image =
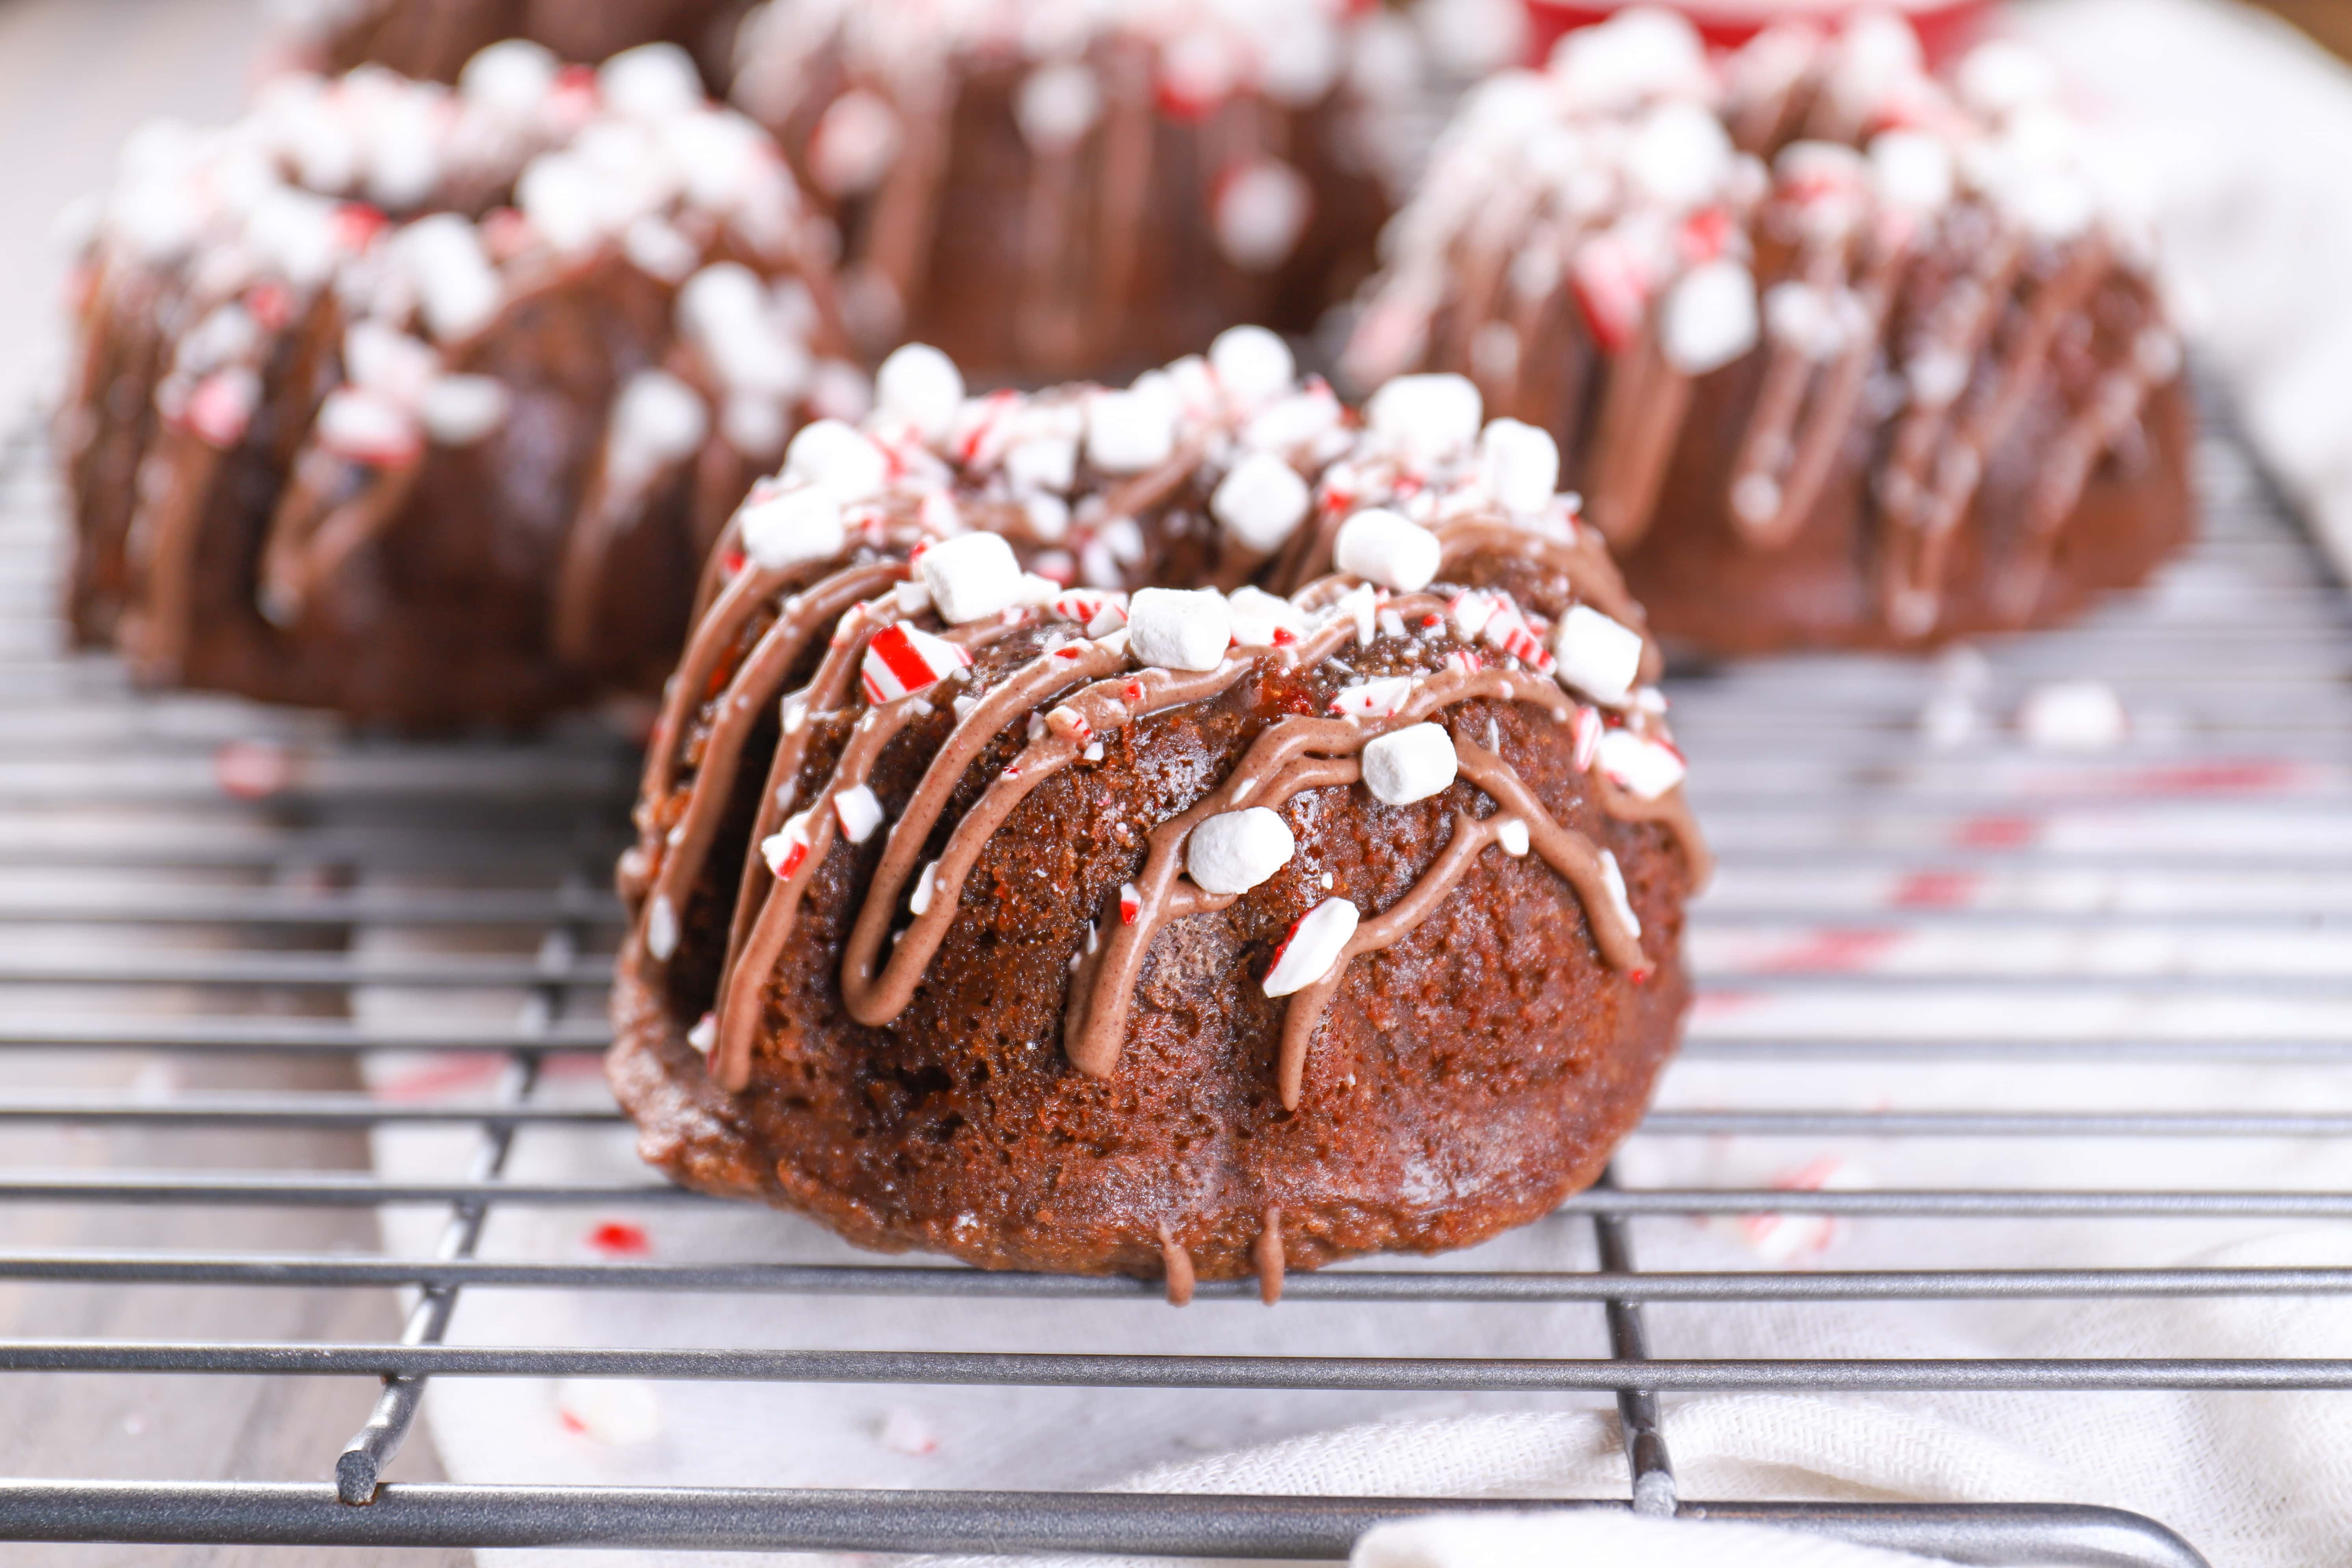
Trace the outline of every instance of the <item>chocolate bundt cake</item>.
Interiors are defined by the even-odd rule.
[[[1800,646],[1905,647],[2069,617],[2095,592],[2137,582],[2188,535],[2190,410],[2179,351],[2138,227],[2107,211],[2080,130],[2056,109],[2049,68],[2014,43],[1980,45],[1945,84],[1925,74],[1908,26],[1879,15],[1832,37],[1785,26],[1715,58],[1676,17],[1644,10],[1568,37],[1545,73],[1513,72],[1486,83],[1446,133],[1419,195],[1395,222],[1347,356],[1351,378],[1368,384],[1405,369],[1455,368],[1474,377],[1493,409],[1549,430],[1661,637],[1727,653]]]
[[[685,56],[664,45],[622,54],[597,72],[563,68],[541,47],[510,41],[478,55],[455,91],[375,70],[274,81],[245,121],[218,133],[155,126],[136,140],[89,241],[80,276],[79,364],[58,431],[78,525],[70,616],[85,642],[116,641],[143,679],[322,707],[415,727],[522,721],[620,689],[656,689],[681,643],[701,559],[734,505],[811,410],[863,411],[866,378],[844,361],[824,242],[764,132],[704,100]]]
[[[751,0],[306,0],[295,20],[297,56],[331,75],[366,64],[376,64],[416,79],[454,82],[464,65],[480,49],[505,39],[537,42],[568,62],[595,64],[632,47],[660,41],[677,45],[691,53],[713,93],[724,93],[737,26]]]
[[[1593,1177],[1642,1110],[1684,1009],[1683,902],[1706,868],[1652,678],[1658,661],[1599,539],[1555,493],[1552,442],[1508,419],[1484,426],[1475,390],[1457,376],[1405,377],[1373,397],[1362,427],[1263,330],[1244,329],[1123,391],[1085,387],[968,399],[944,355],[909,347],[883,366],[871,422],[813,425],[728,527],[655,737],[621,885],[634,919],[619,963],[610,1077],[648,1160],[689,1186],[793,1206],[870,1247],[930,1247],[985,1267],[1164,1276],[1180,1301],[1194,1279],[1258,1275],[1270,1300],[1285,1270],[1364,1252],[1458,1247],[1541,1215]]]
[[[1373,241],[1391,205],[1381,172],[1393,156],[1391,107],[1418,70],[1412,28],[1339,0],[1265,0],[1255,5],[1023,0],[978,6],[929,0],[775,0],[747,18],[739,37],[735,101],[778,133],[805,188],[832,205],[845,235],[844,301],[853,329],[873,354],[911,338],[938,345],[983,382],[1029,384],[1077,376],[1122,379],[1197,348],[1221,329],[1243,321],[1302,331],[1370,272]]]

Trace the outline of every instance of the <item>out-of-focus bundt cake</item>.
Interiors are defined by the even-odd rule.
[[[247,118],[224,132],[157,125],[137,138],[95,224],[79,273],[79,363],[58,425],[78,533],[70,614],[86,642],[116,641],[148,681],[226,689],[415,726],[523,721],[615,690],[653,688],[677,654],[702,557],[746,488],[812,411],[862,412],[866,377],[843,360],[824,237],[764,132],[704,100],[687,58],[665,45],[625,53],[593,73],[511,41],[476,56],[454,90],[375,69],[274,80]]]
[[[1381,391],[1361,425],[1267,332],[1246,328],[1122,391],[1087,386],[970,398],[944,356],[910,347],[883,366],[869,422],[812,426],[729,526],[654,739],[622,887],[635,919],[619,963],[611,1076],[648,1159],[689,1185],[798,1207],[867,1247],[936,1248],[983,1266],[1164,1276],[1180,1301],[1196,1279],[1255,1275],[1271,1300],[1286,1269],[1363,1252],[1457,1247],[1541,1215],[1591,1179],[1640,1113],[1687,998],[1679,947],[1684,899],[1706,872],[1640,619],[1598,537],[1556,493],[1553,443],[1513,420],[1483,424],[1476,391],[1457,376],[1408,377]]]
[[[724,94],[737,26],[752,0],[296,0],[290,43],[296,58],[327,74],[340,74],[364,64],[379,65],[416,79],[453,82],[474,54],[494,43],[515,38],[539,43],[564,61],[593,65],[635,47],[662,42],[677,45],[691,53],[713,93]]]
[[[1982,44],[1944,81],[1927,75],[1908,26],[1881,14],[1832,34],[1784,25],[1728,54],[1709,54],[1685,22],[1660,11],[1635,11],[1565,38],[1546,71],[1506,73],[1480,89],[1445,135],[1417,195],[1393,224],[1347,362],[1363,384],[1413,368],[1457,369],[1476,380],[1491,408],[1553,432],[1586,502],[1664,638],[1730,653],[1804,645],[1903,647],[2064,619],[2099,590],[2137,582],[2187,537],[2190,415],[2180,355],[2139,226],[2116,215],[2090,143],[2064,111],[2048,65],[2011,42]]]
[[[1265,0],[1255,5],[1027,0],[960,5],[934,0],[776,0],[748,17],[739,41],[735,101],[778,132],[805,187],[833,208],[844,231],[845,312],[861,341],[878,349],[912,338],[940,346],[982,383],[1124,377],[1199,348],[1222,328],[1246,321],[1301,332],[1367,273],[1403,129],[1394,118],[1422,70],[1415,30],[1381,10],[1332,0]]]

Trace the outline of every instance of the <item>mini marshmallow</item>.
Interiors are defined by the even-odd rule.
[[[1140,664],[1205,672],[1219,666],[1231,641],[1232,614],[1224,596],[1213,590],[1179,590],[1148,587],[1134,594],[1129,608],[1129,651]]]
[[[1679,210],[1697,206],[1714,195],[1731,167],[1735,149],[1722,123],[1714,111],[1688,100],[1670,100],[1654,107],[1638,123],[1624,146],[1624,167],[1633,184],[1653,200]]]
[[[1312,389],[1277,397],[1256,414],[1244,429],[1240,439],[1245,448],[1282,454],[1314,446],[1339,429],[1343,416],[1339,404],[1328,388],[1318,385]]]
[[[1175,442],[1174,409],[1167,403],[1142,391],[1105,391],[1092,394],[1086,405],[1086,450],[1090,463],[1106,473],[1121,474],[1140,471],[1166,460],[1173,452]]]
[[[810,485],[759,497],[746,503],[737,515],[739,532],[746,555],[760,567],[772,572],[804,562],[829,559],[841,553],[847,541],[840,504],[824,491]]]
[[[927,344],[907,343],[893,351],[883,362],[877,374],[875,387],[877,407],[882,412],[908,421],[932,441],[945,437],[965,397],[965,384],[959,369],[946,353]]]
[[[437,376],[426,384],[419,399],[418,414],[428,433],[436,443],[455,447],[469,446],[480,441],[504,423],[510,401],[504,384],[490,375],[457,374]]]
[[[844,834],[852,844],[862,844],[883,823],[884,810],[869,785],[859,784],[837,795],[833,804]]]
[[[1479,443],[1478,468],[1483,483],[1497,502],[1515,514],[1527,515],[1542,511],[1553,500],[1559,477],[1559,457],[1556,442],[1548,432],[1516,419],[1499,418],[1487,424]]]
[[[1334,564],[1340,570],[1399,592],[1416,592],[1435,578],[1443,552],[1436,535],[1386,509],[1369,509],[1349,519],[1339,531],[1334,545]]]
[[[1287,933],[1262,985],[1267,996],[1286,996],[1324,979],[1335,966],[1360,922],[1360,912],[1351,901],[1335,897],[1323,901],[1299,919]]]
[[[838,419],[820,419],[801,429],[787,447],[783,475],[799,479],[825,491],[844,506],[868,499],[883,491],[888,481],[888,459],[878,446],[853,426]]]
[[[1442,726],[1425,721],[1379,736],[1367,744],[1361,755],[1362,779],[1373,796],[1388,805],[1403,805],[1425,799],[1448,788],[1456,779],[1459,760],[1451,736]]]
[[[1217,184],[1212,209],[1212,232],[1219,248],[1227,259],[1244,271],[1264,273],[1279,267],[1293,253],[1315,205],[1311,187],[1297,169],[1281,160],[1261,156],[1229,173]]]
[[[635,118],[652,120],[667,119],[701,107],[705,102],[700,78],[690,57],[675,44],[653,43],[630,48],[609,58],[596,72],[602,102],[611,110]]]
[[[503,292],[498,274],[484,253],[474,225],[454,214],[439,213],[421,219],[403,230],[395,242],[416,289],[425,323],[436,340],[446,343],[467,336],[495,315]]]
[[[1659,343],[1670,365],[1685,375],[1701,375],[1732,363],[1753,348],[1759,331],[1759,311],[1754,282],[1747,268],[1736,260],[1717,259],[1693,268],[1678,280],[1664,300]]]
[[[1277,813],[1263,806],[1213,816],[1191,830],[1186,842],[1186,868],[1193,882],[1208,893],[1220,895],[1245,893],[1262,883],[1291,860],[1296,849],[1294,835]]]
[[[1868,158],[1874,186],[1881,200],[1889,205],[1916,213],[1938,211],[1952,200],[1956,176],[1950,151],[1940,138],[1926,132],[1893,129],[1875,137],[1869,144]]]
[[[1271,552],[1287,540],[1308,512],[1313,500],[1308,485],[1288,463],[1268,451],[1246,455],[1220,482],[1211,497],[1210,510],[1228,535],[1245,548],[1261,553]]]
[[[1278,335],[1263,327],[1245,325],[1227,329],[1212,342],[1207,361],[1224,396],[1244,409],[1256,409],[1289,389],[1296,377],[1296,363],[1290,350]]]
[[[329,394],[321,405],[315,427],[320,446],[340,457],[379,468],[401,467],[417,458],[422,447],[415,422],[404,408],[380,395],[357,387],[341,387]]]
[[[899,623],[881,628],[870,640],[861,662],[862,687],[868,702],[877,705],[927,689],[971,662],[966,649],[936,636]]]
[[[474,55],[459,71],[457,83],[459,93],[469,102],[517,118],[537,110],[553,86],[561,63],[551,50],[525,39],[509,39],[490,45]]]
[[[1973,110],[1997,120],[2020,109],[2050,101],[2059,94],[2060,76],[2049,58],[2031,47],[2011,39],[1992,39],[1978,46],[1961,61],[1954,79],[1959,96]]]
[[[1077,453],[1076,443],[1070,438],[1048,436],[1022,440],[1007,449],[1002,466],[1007,481],[1016,492],[1067,492],[1074,484]]]
[[[1307,629],[1307,616],[1288,600],[1247,584],[1228,595],[1233,642],[1242,647],[1265,647],[1294,639]]]
[[[1681,783],[1687,769],[1680,753],[1671,746],[1621,727],[1603,731],[1597,745],[1596,760],[1602,772],[1619,785],[1644,800],[1657,799]]]
[[[1557,679],[1607,706],[1622,706],[1629,699],[1643,655],[1643,640],[1639,633],[1587,605],[1573,605],[1559,623],[1553,640]]]
[[[606,485],[616,493],[634,493],[663,469],[685,460],[704,442],[709,431],[709,413],[699,394],[680,379],[658,370],[644,370],[630,378],[616,401],[608,431],[605,472]]]
[[[944,621],[959,625],[992,616],[1024,601],[1024,574],[1009,544],[1000,535],[975,531],[933,543],[922,552],[917,566]]]
[[[898,111],[879,94],[858,88],[842,95],[826,108],[809,142],[808,157],[811,174],[816,185],[833,196],[860,194],[875,185],[896,162],[905,138]]]
[[[1437,373],[1396,376],[1375,392],[1365,407],[1366,421],[1373,434],[1418,460],[1433,460],[1466,448],[1477,438],[1483,416],[1483,401],[1475,384],[1461,374]]]
[[[1024,79],[1014,98],[1014,118],[1025,142],[1034,150],[1049,153],[1067,153],[1088,133],[1101,115],[1102,91],[1093,70],[1078,62],[1060,62],[1041,67]]]

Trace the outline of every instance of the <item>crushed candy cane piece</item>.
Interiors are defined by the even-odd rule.
[[[862,685],[868,702],[877,705],[925,690],[971,661],[971,655],[961,647],[930,633],[901,624],[892,624],[875,633],[861,661]]]
[[[1333,898],[1322,901],[1295,922],[1279,947],[1262,987],[1267,996],[1288,995],[1324,979],[1335,965],[1360,922],[1360,910],[1346,899]]]

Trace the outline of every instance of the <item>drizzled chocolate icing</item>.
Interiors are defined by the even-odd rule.
[[[598,73],[562,69],[537,46],[509,42],[483,52],[453,91],[372,69],[275,80],[246,121],[214,133],[157,126],[134,141],[84,255],[80,371],[59,421],[79,535],[70,604],[85,640],[117,640],[148,680],[226,689],[422,725],[519,719],[658,679],[680,640],[696,564],[752,476],[775,460],[793,427],[829,403],[862,411],[865,378],[845,362],[829,273],[788,174],[755,125],[704,100],[686,59],[666,45],[622,54]]]
[[[811,440],[729,527],[703,613],[664,701],[621,888],[636,918],[624,957],[614,1080],[658,1161],[697,1184],[767,1191],[877,1245],[935,1245],[979,1261],[1163,1273],[1180,1301],[1193,1278],[1257,1271],[1273,1300],[1284,1266],[1509,1221],[1480,1202],[1381,1233],[1271,1188],[1144,1206],[1075,1251],[1041,1215],[983,1233],[849,1177],[819,1177],[776,1123],[877,1040],[947,1070],[935,1010],[1037,827],[1036,803],[1137,768],[1188,770],[1156,821],[1060,825],[1119,868],[1051,929],[1023,922],[1013,941],[1062,942],[1053,1056],[1012,1068],[1048,1094],[1126,1098],[1152,975],[1211,921],[1259,919],[1313,892],[1283,940],[1226,980],[1267,1048],[1265,1116],[1329,1119],[1356,1078],[1318,1053],[1361,1054],[1360,1015],[1333,1012],[1396,952],[1423,952],[1433,921],[1459,920],[1473,868],[1522,859],[1557,879],[1594,983],[1667,1004],[1607,1005],[1643,1022],[1629,1062],[1654,1062],[1679,994],[1678,900],[1706,870],[1654,690],[1656,655],[1574,500],[1505,478],[1535,433],[1480,424],[1461,384],[1405,387],[1360,428],[1317,384],[1244,374],[1276,340],[1244,331],[1130,388],[971,399],[927,429],[886,398],[864,437],[885,460]],[[1398,800],[1444,799],[1423,859],[1366,845],[1366,869],[1299,886],[1323,826],[1379,811],[1368,747],[1436,726],[1417,754],[1452,759]],[[1244,810],[1282,818],[1283,856],[1267,888],[1195,879],[1200,825]],[[1229,478],[1270,453],[1307,479],[1283,540]],[[1182,561],[1199,582],[1252,578],[1296,592],[1128,598]],[[1604,1144],[1580,1142],[1572,1158],[1555,1149],[1513,1180],[1548,1190],[1587,1178]],[[1074,587],[962,547],[999,526],[1024,560],[1096,574]],[[1610,1121],[1637,1110],[1645,1068],[1602,1094]],[[1167,750],[1172,737],[1215,724],[1214,754]],[[1070,462],[1016,456],[1041,440],[1070,443]],[[1149,1102],[1129,1104],[1130,1136],[1159,1125]],[[1182,648],[1190,668],[1152,662],[1144,650]]]
[[[2094,589],[2137,580],[2186,529],[2179,344],[2162,308],[2140,227],[2105,203],[2082,132],[2054,105],[2054,77],[2013,43],[1986,44],[1945,83],[1927,77],[1906,23],[1867,16],[1831,37],[1793,23],[1715,58],[1672,16],[1645,11],[1570,37],[1545,73],[1508,73],[1480,89],[1447,133],[1420,195],[1398,219],[1348,357],[1366,383],[1423,365],[1470,374],[1493,408],[1547,427],[1661,632],[1706,647],[1741,650],[1806,642],[1905,645],[2063,617]]]

